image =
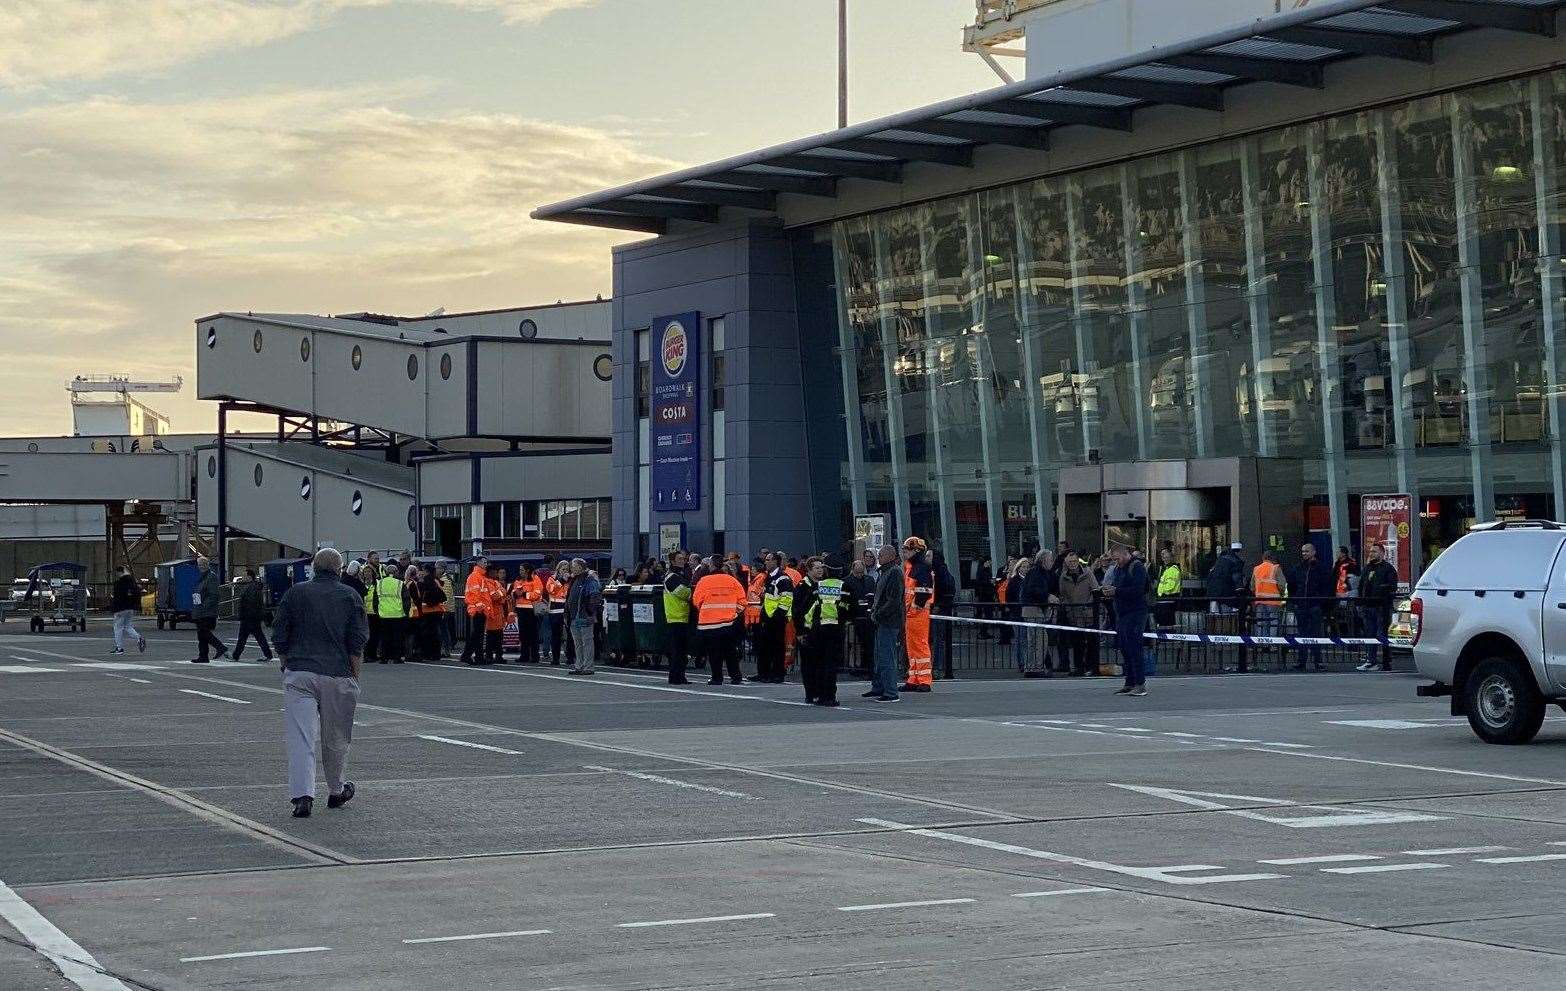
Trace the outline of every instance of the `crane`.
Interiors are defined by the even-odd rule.
[[[77,375],[67,385],[67,389],[73,396],[83,393],[109,393],[128,394],[133,392],[140,393],[178,393],[183,387],[183,376],[175,376],[172,380],[152,381],[140,381],[132,379],[129,375],[115,374],[102,374],[98,375]]]

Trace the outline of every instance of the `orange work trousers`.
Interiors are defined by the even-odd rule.
[[[911,606],[906,612],[905,637],[908,660],[907,684],[928,687],[933,685],[933,669],[930,636],[931,623],[930,610]]]

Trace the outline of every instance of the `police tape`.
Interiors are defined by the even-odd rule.
[[[1203,634],[1144,631],[1144,639],[1165,642],[1265,646],[1341,646],[1360,647],[1383,646],[1406,648],[1411,646],[1410,641],[1392,638],[1275,636],[1240,634]],[[1118,635],[1116,630],[1042,623],[974,618],[932,614],[930,619],[955,623],[1003,626],[1114,637]]]

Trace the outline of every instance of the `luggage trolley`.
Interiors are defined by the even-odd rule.
[[[34,633],[40,633],[50,626],[64,626],[71,630],[85,632],[87,628],[87,589],[84,578],[87,567],[73,562],[55,562],[36,566],[29,571],[26,592],[15,610],[18,616],[28,616],[29,629]]]

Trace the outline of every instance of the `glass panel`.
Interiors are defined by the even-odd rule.
[[[1092,171],[1069,182],[1067,204],[1073,258],[1072,277],[1076,321],[1073,330],[1076,358],[1071,376],[1055,377],[1056,409],[1082,426],[1082,433],[1067,450],[1078,463],[1089,460],[1120,461],[1136,458],[1135,411],[1149,400],[1135,388],[1127,308],[1123,200],[1119,168]]]
[[[1023,186],[1018,207],[1028,254],[1020,279],[1030,322],[1023,328],[1034,348],[1040,400],[1045,414],[1040,418],[1046,465],[1056,468],[1069,460],[1063,452],[1080,451],[1081,425],[1070,389],[1075,350],[1071,257],[1064,189],[1053,181],[1045,180]]]
[[[1226,142],[1192,154],[1195,202],[1186,206],[1192,211],[1191,228],[1195,234],[1187,240],[1188,263],[1200,274],[1205,292],[1205,331],[1198,336],[1197,358],[1202,364],[1208,385],[1204,401],[1210,405],[1213,456],[1239,456],[1256,453],[1250,398],[1241,399],[1249,388],[1250,342],[1248,284],[1239,142]]]

